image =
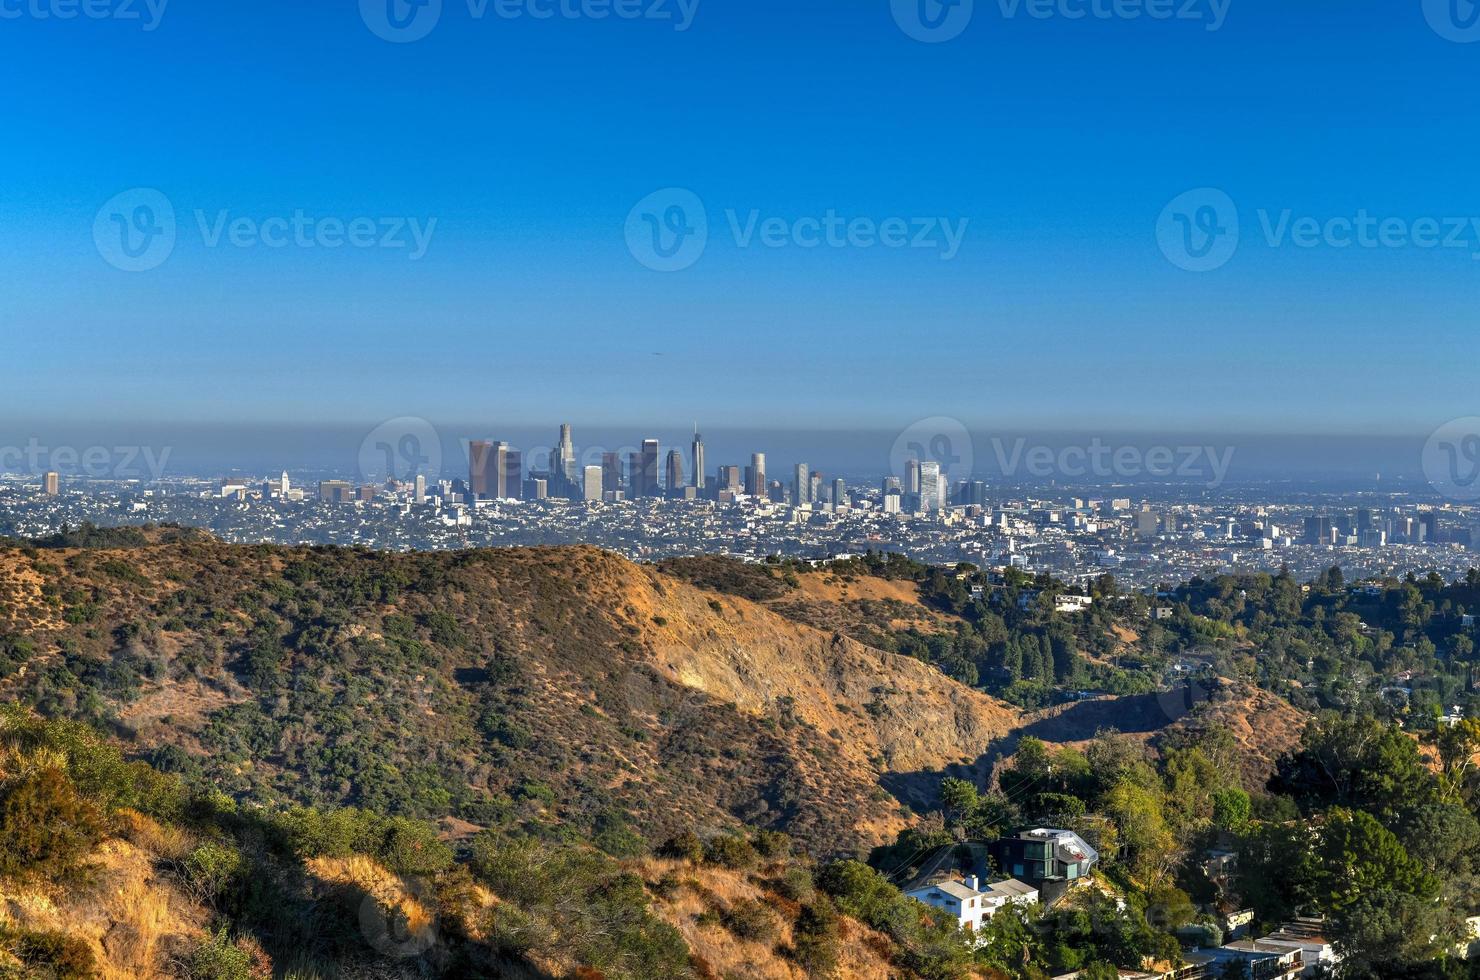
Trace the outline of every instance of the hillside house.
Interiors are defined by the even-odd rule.
[[[1002,872],[1041,889],[1045,883],[1069,883],[1089,875],[1099,860],[1098,853],[1077,834],[1068,830],[1039,828],[1022,832],[1015,837],[1001,838],[989,845],[989,852]]]
[[[1038,902],[1038,890],[1023,882],[1011,879],[985,884],[972,874],[961,881],[940,878],[905,891],[906,896],[943,911],[954,918],[959,929],[974,933],[999,910],[1010,904],[1030,905]]]

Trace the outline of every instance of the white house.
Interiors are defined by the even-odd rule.
[[[983,886],[977,876],[967,876],[964,882],[951,879],[936,880],[916,887],[905,892],[906,896],[943,911],[952,916],[963,931],[974,932],[997,911],[1009,904],[1031,905],[1038,902],[1039,894],[1036,888],[1015,879],[1008,879]]]

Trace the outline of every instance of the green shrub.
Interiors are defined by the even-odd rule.
[[[721,915],[721,922],[730,932],[742,939],[767,943],[774,941],[779,931],[775,915],[763,902],[749,899],[739,899],[732,903]]]
[[[0,928],[0,947],[21,962],[25,970],[23,975],[34,980],[91,980],[99,975],[95,956],[86,941],[57,932],[32,932]]]
[[[211,933],[191,955],[187,967],[189,977],[193,980],[252,980],[252,958],[232,942],[225,929]]]
[[[743,837],[735,834],[726,834],[714,837],[705,846],[704,860],[708,863],[735,870],[745,870],[754,866],[759,858],[753,845]]]
[[[705,858],[705,848],[703,843],[692,830],[685,830],[666,841],[659,850],[659,856],[698,863]]]
[[[0,874],[15,876],[42,876],[52,878],[68,875],[76,869],[103,837],[104,817],[93,803],[79,795],[71,780],[57,768],[44,768],[23,776],[0,789]]]

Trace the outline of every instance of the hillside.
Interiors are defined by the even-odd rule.
[[[851,853],[890,837],[904,823],[900,808],[881,787],[892,773],[929,773],[976,760],[1019,722],[1019,711],[956,683],[925,664],[797,623],[739,596],[719,594],[593,549],[571,548],[398,555],[355,550],[229,546],[193,532],[155,531],[124,547],[11,549],[0,554],[0,695],[34,704],[45,714],[102,722],[154,763],[247,801],[340,805],[488,826],[515,821],[563,820],[594,833],[638,833],[652,842],[689,827],[715,829],[741,822],[787,830],[817,853]]]

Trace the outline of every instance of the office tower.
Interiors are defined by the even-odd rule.
[[[348,482],[331,480],[319,482],[319,496],[322,501],[334,503],[348,502],[353,491],[351,486]]]
[[[59,494],[59,473],[55,471],[47,471],[44,476],[44,491],[47,496],[55,496]]]
[[[1372,511],[1367,508],[1359,508],[1356,513],[1356,524],[1355,528],[1359,536],[1364,533],[1373,530],[1374,526],[1373,522]]]
[[[823,490],[823,482],[824,478],[822,473],[814,471],[810,476],[809,499],[815,504],[821,502]]]
[[[550,482],[547,478],[532,478],[522,485],[526,488],[524,495],[526,499],[543,500],[548,498]]]
[[[630,475],[632,495],[646,497],[659,495],[659,459],[660,447],[658,439],[643,440],[638,472]]]
[[[592,465],[584,468],[583,499],[589,502],[602,500],[606,481],[606,467]]]
[[[848,502],[845,487],[845,481],[841,478],[835,478],[833,482],[833,496],[832,500],[834,507],[839,507],[846,506]]]
[[[1332,526],[1329,516],[1323,515],[1313,515],[1305,519],[1305,539],[1307,544],[1318,545],[1330,544],[1332,538]]]
[[[747,493],[758,499],[766,499],[768,486],[766,478],[766,462],[764,453],[753,453],[750,466],[747,475]]]
[[[1436,544],[1440,543],[1439,514],[1435,511],[1428,511],[1420,515],[1420,523],[1423,530],[1424,539],[1427,543]]]
[[[734,493],[742,492],[743,487],[740,466],[726,465],[718,468],[718,488]]]
[[[552,488],[557,496],[571,496],[577,476],[577,463],[570,424],[561,424],[559,431],[559,442],[552,468],[553,484]]]
[[[668,452],[665,469],[667,491],[672,496],[681,496],[684,485],[684,462],[680,450],[675,449]]]
[[[495,447],[493,442],[480,440],[471,442],[469,448],[469,494],[475,499],[487,498],[489,489],[487,479],[490,471],[489,466]]]
[[[798,506],[812,503],[811,490],[810,470],[807,463],[797,463],[794,469],[793,494],[793,503]]]
[[[626,491],[628,499],[635,499],[642,496],[642,483],[643,455],[641,451],[627,453]]]
[[[945,487],[939,464],[933,460],[921,463],[916,463],[907,479],[913,479],[917,487],[916,491],[920,500],[920,510],[928,512],[944,510]]]
[[[902,494],[897,486],[888,489],[884,495],[883,500],[883,510],[885,514],[899,514],[902,509]]]
[[[474,463],[471,469],[472,491],[475,497],[482,499],[522,499],[524,478],[522,453],[503,441],[489,442],[475,442],[471,444]]]
[[[704,443],[696,425],[691,448],[692,452],[693,476],[692,484],[701,492],[705,487],[705,468]]]
[[[416,477],[414,491],[414,501],[418,504],[422,504],[426,502],[427,481],[425,475],[418,473]]]
[[[290,491],[290,479],[287,472],[283,471],[280,476],[277,486],[277,492],[282,498],[286,499]]]
[[[891,492],[897,494],[902,494],[903,490],[902,482],[900,478],[895,476],[884,477],[881,488],[884,495],[888,496]]]
[[[1148,538],[1156,535],[1158,528],[1158,519],[1156,513],[1148,507],[1144,507],[1135,515],[1135,532],[1140,537]]]
[[[622,488],[622,481],[621,462],[619,454],[615,452],[603,452],[601,468],[602,472],[602,492],[619,492]]]
[[[905,484],[904,488],[906,492],[912,495],[920,495],[922,491],[922,482],[923,476],[920,462],[912,457],[907,461],[906,466]],[[935,468],[937,475],[939,470],[939,463],[934,463]]]
[[[379,489],[374,485],[364,485],[358,488],[358,499],[363,502],[370,502],[374,500]]]

